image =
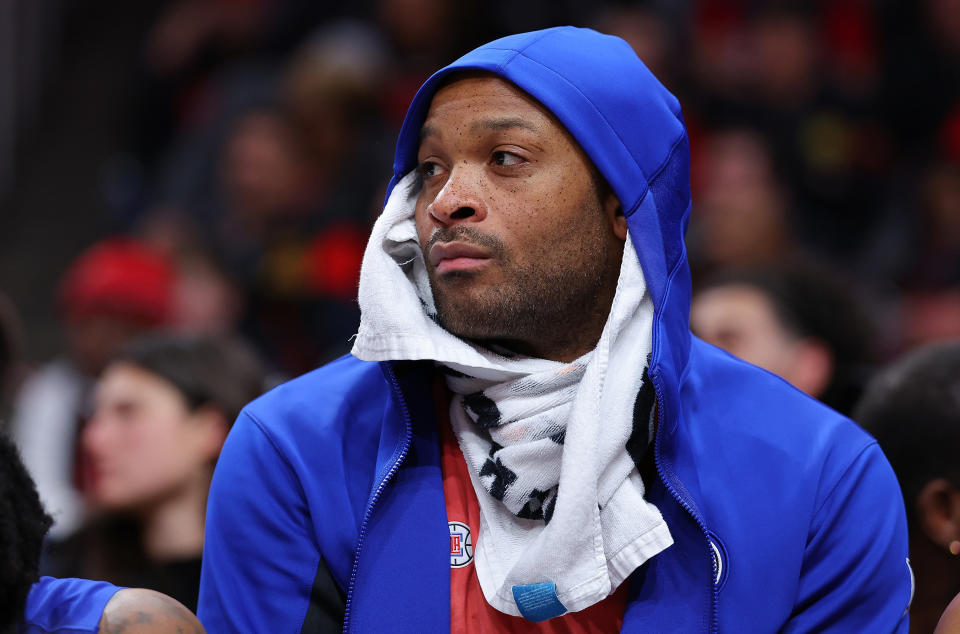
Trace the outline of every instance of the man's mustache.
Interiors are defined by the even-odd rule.
[[[431,236],[423,250],[424,254],[429,253],[431,247],[438,243],[445,243],[457,241],[481,247],[489,251],[492,256],[502,256],[505,251],[504,243],[498,238],[488,234],[482,233],[471,227],[460,225],[451,228],[437,228]]]

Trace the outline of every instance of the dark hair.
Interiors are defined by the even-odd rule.
[[[960,340],[928,345],[911,352],[878,374],[869,385],[855,411],[853,418],[875,437],[889,460],[900,482],[910,522],[914,522],[914,500],[924,485],[935,478],[945,478],[960,488],[960,461],[956,455],[960,444]]]
[[[744,285],[757,289],[770,301],[780,325],[798,338],[813,337],[823,342],[832,354],[834,367],[832,376],[820,400],[840,412],[849,415],[869,379],[876,360],[875,339],[875,325],[866,313],[852,284],[836,272],[823,264],[809,259],[799,259],[769,269],[739,269],[722,272],[698,286],[697,292],[725,286]]]
[[[5,416],[8,404],[7,400],[11,393],[11,379],[20,356],[20,349],[22,345],[22,326],[14,306],[7,296],[0,291],[0,417]]]
[[[27,597],[31,585],[37,581],[40,556],[43,541],[52,523],[52,518],[45,512],[33,481],[22,462],[17,448],[6,435],[0,434],[0,526],[0,632],[15,632],[17,623],[22,620]]]
[[[125,346],[111,359],[111,363],[130,363],[162,378],[172,384],[184,397],[192,411],[204,406],[214,406],[232,424],[244,406],[263,391],[264,381],[262,370],[254,354],[244,345],[235,339],[164,334],[153,334],[133,340]]]
[[[126,363],[167,382],[181,394],[190,410],[211,407],[220,412],[228,424],[232,424],[245,404],[262,393],[263,381],[259,363],[245,345],[233,339],[167,334],[151,334],[130,341],[113,356],[107,367]],[[178,581],[180,573],[164,571],[164,562],[152,561],[144,548],[142,518],[136,513],[113,511],[94,518],[79,531],[62,542],[50,544],[46,554],[44,572],[53,576],[77,576],[105,580],[120,586],[152,588],[173,596],[192,609],[196,607],[196,588]]]

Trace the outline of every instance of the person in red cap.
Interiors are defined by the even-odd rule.
[[[80,522],[81,502],[75,484],[78,467],[75,458],[79,429],[85,413],[90,385],[115,350],[135,336],[165,326],[170,320],[173,310],[175,270],[165,257],[131,238],[111,237],[94,244],[85,251],[66,269],[57,292],[57,302],[64,326],[66,353],[43,366],[24,382],[14,405],[12,433],[35,480],[43,502],[54,518],[53,536],[69,534]]]

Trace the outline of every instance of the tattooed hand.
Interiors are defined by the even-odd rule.
[[[161,593],[144,589],[124,589],[116,593],[106,605],[99,626],[101,634],[205,634],[204,628],[193,613],[177,601]]]

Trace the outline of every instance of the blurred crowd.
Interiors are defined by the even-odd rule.
[[[960,0],[854,0],[810,1],[702,0],[637,2],[380,0],[340,3],[309,0],[169,0],[160,6],[139,51],[139,80],[131,87],[124,141],[102,183],[103,215],[116,230],[77,255],[54,291],[66,345],[58,358],[41,363],[18,354],[25,328],[11,303],[0,297],[5,374],[2,385],[6,417],[55,523],[46,570],[60,574],[110,577],[123,585],[152,585],[195,605],[205,489],[217,452],[240,405],[271,385],[348,352],[360,316],[354,296],[366,237],[382,202],[399,124],[416,89],[429,74],[473,47],[500,35],[558,24],[578,24],[621,36],[680,100],[691,137],[693,205],[687,240],[695,287],[691,323],[696,334],[779,375],[849,416],[872,377],[894,359],[928,342],[960,337]]]

